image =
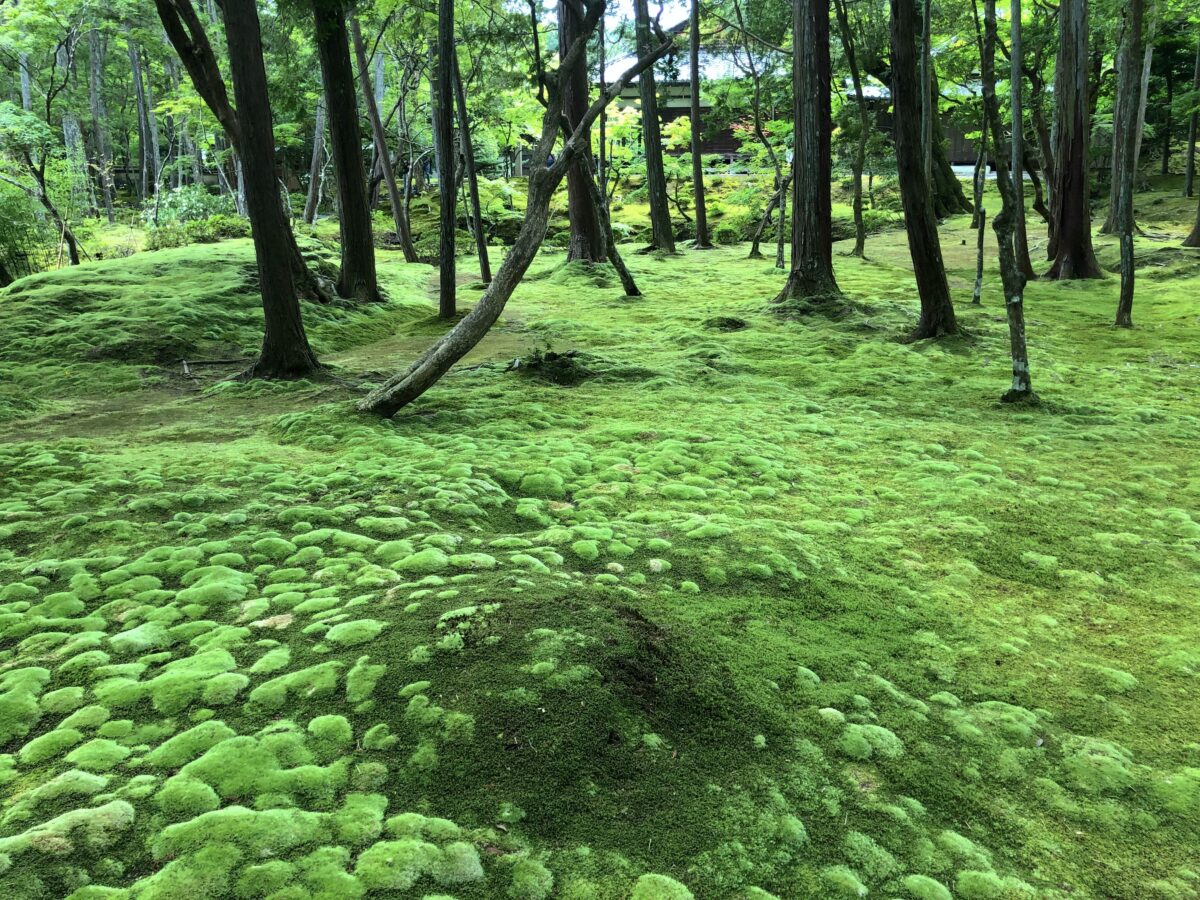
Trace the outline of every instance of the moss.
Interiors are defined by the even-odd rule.
[[[382,632],[386,623],[372,619],[364,619],[340,623],[329,630],[325,636],[326,640],[342,645],[352,646],[372,641]]]
[[[554,878],[552,872],[538,860],[527,858],[521,858],[512,865],[511,882],[507,891],[507,896],[516,900],[543,900],[551,894],[554,886]]]
[[[18,758],[23,765],[33,766],[62,755],[83,740],[83,734],[71,728],[59,728],[42,735],[26,743],[18,753]],[[87,769],[92,766],[82,766]]]
[[[109,739],[103,738],[96,738],[77,747],[65,756],[65,761],[70,764],[89,771],[103,772],[112,769],[129,756],[131,751],[127,748]]]
[[[359,854],[353,873],[368,891],[405,891],[413,887],[426,873],[430,872],[441,856],[436,845],[413,839],[382,841],[374,844]]]
[[[167,780],[155,795],[155,801],[168,820],[179,821],[192,818],[206,812],[219,808],[220,800],[213,788],[198,779],[185,776],[178,776]]]
[[[645,874],[638,879],[629,900],[692,900],[693,894],[681,883],[667,876],[656,874]]]
[[[909,895],[920,900],[952,900],[952,894],[946,887],[939,882],[925,875],[915,874],[904,877],[903,884]]]

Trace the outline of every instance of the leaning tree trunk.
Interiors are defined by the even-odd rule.
[[[617,273],[626,296],[631,297],[640,297],[641,293],[631,273],[628,269],[618,249],[609,214],[599,183],[591,166],[590,154],[585,152],[578,155],[583,162],[588,179],[588,186],[598,213],[609,251],[609,260]],[[567,130],[563,138],[568,140],[571,134]]]
[[[771,223],[773,214],[790,189],[791,181],[790,172],[782,181],[771,197],[766,208],[752,237],[751,246],[748,258],[755,259],[764,257],[759,248],[767,226]]]
[[[248,209],[256,253],[265,320],[264,339],[259,357],[244,377],[298,378],[319,370],[319,364],[308,343],[293,282],[289,256],[279,251],[290,231],[279,200],[275,176],[274,139],[257,11],[254,0],[224,0],[222,5],[241,134],[241,154]]]
[[[981,76],[985,109],[991,132],[998,186],[1002,201],[1001,212],[994,218],[993,227],[997,235],[1001,278],[1004,290],[1010,338],[1010,352],[1012,363],[1012,386],[1001,398],[1004,403],[1032,403],[1037,399],[1033,391],[1026,343],[1023,304],[1024,277],[1020,271],[1014,247],[1017,229],[1017,194],[1003,151],[1003,130],[996,93],[995,48],[998,41],[996,21],[996,0],[985,0],[985,34],[981,65]],[[982,136],[986,144],[988,128]]]
[[[891,26],[892,92],[895,113],[895,143],[899,181],[911,256],[921,304],[920,320],[910,337],[914,339],[931,338],[958,331],[942,258],[936,220],[930,201],[929,185],[925,178],[921,155],[920,116],[920,84],[915,50],[917,14],[914,0],[890,0]]]
[[[439,0],[439,14],[434,78],[434,128],[437,153],[440,208],[439,216],[440,232],[439,257],[439,314],[443,319],[456,316],[456,232],[455,163],[453,149],[453,58],[456,53],[453,30],[453,0]]]
[[[871,127],[870,115],[863,92],[861,73],[859,68],[851,25],[845,0],[833,0],[839,27],[840,40],[850,73],[859,122],[859,132],[856,143],[855,154],[852,164],[853,190],[852,208],[855,227],[855,243],[851,255],[861,258],[865,258],[865,242],[866,232],[863,214],[863,177],[868,139]]]
[[[313,141],[313,150],[309,171],[309,184],[303,216],[304,223],[311,225],[315,222],[321,199],[321,175],[324,166],[325,144],[324,140],[325,126],[325,105],[323,96],[317,100]]]
[[[1197,40],[1192,87],[1192,98],[1193,108],[1189,118],[1189,123],[1186,153],[1185,176],[1183,196],[1188,199],[1193,196],[1193,190],[1195,171],[1197,133],[1200,126],[1200,103],[1196,102],[1200,94],[1200,39]]]
[[[814,305],[840,300],[841,296],[832,265],[831,158],[832,126],[830,104],[831,75],[829,13],[827,0],[796,0],[793,5],[793,170],[792,201],[793,213],[791,269],[784,287],[774,302],[788,305],[797,300]]]
[[[1121,285],[1114,326],[1131,328],[1135,278],[1134,251],[1134,220],[1133,197],[1136,168],[1135,159],[1137,138],[1131,129],[1125,129],[1121,145],[1116,150],[1123,158],[1121,168],[1121,181],[1112,188],[1117,195],[1117,218],[1119,230]],[[1126,0],[1122,8],[1125,20],[1119,60],[1118,81],[1119,105],[1126,109],[1131,108],[1140,87],[1135,65],[1143,52],[1143,0]]]
[[[700,65],[699,60],[700,30],[700,17],[699,0],[691,0],[689,20],[689,57],[691,73],[690,84],[690,127],[695,227],[694,249],[712,249],[708,230],[701,141]]]
[[[567,207],[570,235],[567,251],[567,260],[588,263],[601,263],[607,259],[606,241],[582,161],[577,161],[567,173]],[[575,127],[589,107],[589,83],[586,51],[574,65],[568,74],[563,102],[563,110],[569,126]],[[575,4],[560,2],[558,6],[560,60],[565,55],[582,28],[582,18]]]
[[[110,224],[115,222],[113,202],[114,189],[112,171],[112,158],[107,129],[107,114],[102,89],[102,76],[105,59],[105,43],[102,39],[98,28],[94,27],[89,32],[90,55],[89,82],[89,97],[95,153],[105,213]]]
[[[1088,154],[1089,142],[1088,115],[1088,0],[1063,0],[1060,6],[1060,38],[1055,95],[1056,99],[1057,133],[1055,186],[1052,192],[1056,240],[1056,256],[1047,277],[1055,279],[1101,278],[1101,270],[1093,250],[1090,219]]]
[[[669,253],[676,251],[669,207],[661,135],[661,123],[658,110],[656,83],[652,68],[647,68],[641,75],[639,81],[643,142],[647,174],[646,178],[651,226],[651,247]],[[637,53],[641,56],[649,52],[651,36],[648,0],[635,0],[636,34]]]
[[[364,173],[353,70],[351,65],[345,7],[338,0],[316,0],[312,3],[317,48],[322,73],[337,189],[341,244],[341,269],[336,289],[340,296],[362,302],[379,301],[370,210]]]
[[[376,94],[371,82],[362,34],[357,19],[351,19],[351,33],[359,70],[361,87],[379,162],[388,194],[398,241],[404,254],[406,262],[417,262],[417,256],[408,225],[405,208],[399,191],[387,146],[386,136],[377,103]],[[317,168],[318,160],[316,143],[314,149],[313,168]],[[322,125],[322,110],[318,108],[318,130]]]
[[[455,106],[457,111],[459,127],[459,139],[467,183],[478,262],[480,267],[481,281],[485,284],[491,281],[492,275],[488,249],[486,228],[483,220],[479,184],[465,91],[457,55],[454,56],[453,71],[455,94]]]

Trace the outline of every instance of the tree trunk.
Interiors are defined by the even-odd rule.
[[[98,174],[106,216],[110,225],[115,222],[113,203],[114,187],[112,173],[112,159],[107,129],[107,114],[102,89],[102,76],[105,58],[105,43],[102,39],[98,28],[94,27],[89,32],[90,57],[89,78],[89,101]]]
[[[20,78],[20,91],[22,107],[26,112],[32,112],[32,82],[28,54],[23,52],[19,54],[18,63]]]
[[[1075,279],[1100,278],[1102,274],[1093,250],[1090,219],[1088,151],[1089,145],[1088,110],[1088,0],[1063,0],[1060,6],[1060,40],[1055,90],[1057,119],[1055,156],[1057,164],[1053,197],[1057,244],[1055,258],[1047,277],[1054,279]]]
[[[1131,129],[1124,129],[1122,144],[1115,150],[1122,156],[1121,181],[1111,187],[1117,198],[1117,221],[1119,232],[1121,285],[1115,320],[1115,327],[1131,328],[1135,278],[1134,249],[1134,232],[1135,228],[1133,200],[1136,165],[1135,160],[1137,136]],[[1143,45],[1143,0],[1127,0],[1122,7],[1124,26],[1118,65],[1118,83],[1119,105],[1126,109],[1131,109],[1139,91],[1139,81],[1136,66],[1145,49]]]
[[[700,90],[701,80],[699,47],[700,43],[700,19],[699,0],[691,0],[689,20],[689,59],[691,71],[690,86],[690,127],[695,226],[694,249],[712,249],[708,230],[701,143],[702,126],[700,119]]]
[[[962,213],[972,212],[972,206],[965,193],[962,185],[952,168],[945,147],[944,131],[940,117],[935,116],[933,120],[934,134],[932,145],[932,179],[929,183],[933,193],[932,198],[935,217],[939,219]],[[939,90],[935,82],[934,88],[935,96]]]
[[[152,79],[149,67],[146,63],[144,54],[139,51],[138,58],[141,80],[143,84],[146,124],[146,128],[149,140],[149,149],[150,163],[149,167],[150,185],[148,193],[157,194],[160,186],[163,164],[160,139],[155,108],[156,104]]]
[[[139,50],[130,30],[126,29],[127,45],[134,89],[139,141],[139,158],[141,174],[138,186],[139,199],[144,200],[150,191],[151,173],[151,161],[149,148],[150,140],[147,110],[147,101],[143,79]]]
[[[790,232],[787,228],[788,219],[787,215],[788,199],[791,193],[790,188],[794,180],[794,169],[780,183],[787,186],[782,188],[779,198],[779,209],[778,222],[776,230],[776,242],[775,269],[785,270],[785,236],[790,237]],[[786,240],[787,246],[791,249],[791,240]]]
[[[987,169],[987,124],[985,116],[984,127],[982,131],[974,179],[974,200],[975,208],[972,225],[977,231],[976,262],[976,270],[972,296],[972,304],[980,305],[983,280],[986,213],[984,202],[984,192]]]
[[[841,295],[832,266],[831,159],[831,75],[829,13],[827,0],[797,0],[793,4],[793,167],[792,202],[793,214],[791,268],[786,284],[774,302],[802,301],[814,305],[839,300]]]
[[[1172,142],[1173,119],[1174,81],[1173,69],[1168,65],[1165,72],[1166,92],[1164,111],[1165,121],[1163,126],[1162,141],[1161,163],[1160,174],[1164,176],[1169,175],[1169,165]]]
[[[600,186],[591,167],[590,153],[580,153],[579,158],[583,161],[593,202],[598,212],[609,251],[609,260],[617,273],[626,296],[631,297],[640,297],[641,293],[618,250],[616,241],[606,203],[602,194]],[[569,139],[571,132],[564,130],[564,140]]]
[[[341,269],[336,289],[340,296],[362,302],[379,301],[374,253],[371,217],[363,165],[354,79],[350,56],[345,7],[331,0],[314,0],[313,7],[316,43],[323,78],[332,153],[336,178],[341,242]]]
[[[995,217],[993,225],[998,241],[1001,278],[1005,295],[1012,365],[1012,380],[1010,389],[1001,397],[1003,403],[1034,403],[1037,399],[1032,388],[1026,341],[1023,308],[1024,275],[1020,272],[1014,247],[1017,219],[1015,180],[1011,177],[1003,151],[1003,131],[995,85],[996,81],[994,59],[998,38],[996,20],[996,0],[985,0],[985,33],[981,67],[984,101],[994,147],[997,182],[1002,202],[1000,213]],[[988,133],[986,128],[983,137],[986,143]]]
[[[483,220],[477,170],[464,85],[462,80],[460,67],[456,53],[453,64],[454,69],[455,105],[457,110],[459,126],[459,140],[467,182],[475,242],[482,282],[487,285],[492,279],[485,224]]]
[[[1018,267],[1024,279],[1033,279],[1035,275],[1029,253],[1026,226],[1023,163],[1024,159],[1024,130],[1022,90],[1023,54],[1022,45],[1021,0],[1011,0],[1010,7],[1011,38],[1010,51],[1010,100],[1012,112],[1011,147],[1011,169],[1015,200],[1014,250]]]
[[[313,142],[313,151],[310,164],[308,189],[303,217],[306,224],[313,225],[319,208],[321,196],[321,175],[324,166],[325,146],[324,137],[326,122],[324,99],[322,95],[317,101]]]
[[[790,172],[783,180],[782,184],[778,186],[768,203],[752,238],[751,248],[747,258],[763,258],[760,249],[760,245],[767,226],[772,221],[772,215],[780,204],[781,200],[790,189],[791,177]]]
[[[639,90],[641,105],[642,133],[647,173],[646,178],[651,226],[651,247],[671,254],[676,251],[668,201],[655,78],[651,66],[640,75]],[[645,55],[651,47],[651,36],[648,0],[634,0],[635,11],[637,52],[639,56]]]
[[[256,254],[265,320],[264,337],[260,355],[243,377],[300,378],[311,374],[321,368],[305,335],[288,254],[278,252],[290,233],[279,199],[275,176],[274,139],[258,17],[254,0],[223,0],[225,27],[242,140],[240,149],[248,208]]]
[[[404,205],[399,191],[386,142],[386,136],[377,104],[376,93],[372,87],[361,29],[357,20],[352,18],[350,27],[360,75],[362,91],[378,159],[383,171],[383,179],[387,189],[397,236],[407,263],[417,262],[417,257],[409,229]],[[318,130],[323,124],[323,110],[318,106]],[[317,168],[318,158],[315,145],[312,167]],[[310,198],[312,193],[310,181]],[[306,221],[308,213],[306,206]]]
[[[454,102],[453,79],[455,50],[453,17],[454,9],[453,0],[439,0],[436,64],[433,80],[435,96],[435,145],[438,149],[438,171],[440,210],[439,278],[439,315],[443,318],[453,318],[456,314],[456,228],[455,169],[453,147],[453,106]]]
[[[865,165],[867,143],[871,127],[871,118],[863,92],[861,74],[858,64],[851,25],[845,0],[833,0],[839,27],[840,40],[850,73],[859,121],[859,129],[854,158],[852,163],[853,193],[852,205],[856,236],[852,256],[865,258],[865,226],[863,214],[863,173]]]
[[[931,182],[933,175],[934,118],[938,115],[939,100],[934,86],[932,52],[932,9],[931,0],[923,0],[922,17],[920,71],[923,100],[920,113],[922,158],[924,173],[927,182]]]
[[[582,161],[576,161],[567,174],[568,217],[570,225],[570,238],[567,251],[567,260],[599,264],[607,259],[606,242]],[[569,126],[574,127],[589,107],[589,82],[586,52],[568,74],[563,102],[563,110]],[[566,53],[582,27],[582,19],[574,4],[560,2],[558,6],[559,46],[560,59]]]
[[[1196,151],[1197,133],[1200,126],[1200,78],[1200,39],[1197,40],[1192,87],[1192,100],[1193,108],[1189,118],[1188,138],[1186,152],[1185,178],[1183,196],[1187,198],[1193,197]]]
[[[942,258],[936,220],[930,201],[930,193],[922,165],[920,132],[920,100],[921,92],[915,48],[917,18],[915,0],[890,0],[891,25],[892,95],[895,113],[895,143],[899,181],[909,246],[921,304],[920,319],[910,338],[922,340],[958,331]]]

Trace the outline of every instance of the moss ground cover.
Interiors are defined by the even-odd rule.
[[[520,898],[1070,897],[1185,898],[1200,894],[1200,650],[1196,600],[1200,579],[1197,257],[1175,247],[1187,215],[1164,195],[1148,204],[1134,332],[1111,330],[1116,282],[1029,285],[1028,315],[1037,409],[1000,407],[1009,364],[998,280],[992,271],[981,307],[959,306],[970,336],[925,346],[897,342],[917,313],[903,233],[872,237],[867,260],[837,259],[841,287],[866,309],[841,319],[782,320],[766,308],[782,276],[738,245],[666,258],[626,254],[646,297],[629,301],[603,271],[583,274],[544,254],[498,329],[463,368],[391,423],[360,416],[342,383],[279,385],[180,380],[173,363],[189,354],[236,355],[253,350],[258,319],[246,242],[147,253],[29,279],[0,294],[5,432],[0,463],[0,895],[13,898],[337,897]],[[305,307],[316,346],[346,382],[369,381],[401,364],[434,334],[429,269],[380,253],[389,303],[370,310]],[[966,219],[952,220],[942,236],[956,298],[969,299],[974,243]],[[507,362],[549,348],[581,360],[570,386]]]

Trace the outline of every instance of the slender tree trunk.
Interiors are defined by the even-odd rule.
[[[1057,112],[1056,139],[1057,170],[1053,195],[1057,242],[1055,259],[1047,277],[1054,279],[1081,279],[1101,277],[1101,271],[1092,246],[1088,154],[1089,143],[1088,112],[1088,0],[1063,0],[1060,6],[1060,40],[1055,91]]]
[[[383,173],[383,180],[387,189],[397,236],[407,262],[417,262],[417,256],[410,233],[405,208],[400,195],[386,142],[386,136],[377,104],[376,95],[372,88],[364,44],[358,20],[352,18],[350,28],[359,70],[363,96],[377,154]],[[323,111],[318,107],[318,126],[322,126]],[[317,155],[314,151],[313,166],[317,165]]]
[[[607,206],[591,166],[590,153],[580,153],[579,157],[583,162],[594,204],[598,212],[609,250],[609,260],[617,273],[626,296],[637,297],[642,295],[619,252]],[[570,131],[564,128],[564,140],[570,139]]]
[[[929,187],[922,164],[919,128],[921,88],[916,57],[917,13],[914,0],[890,0],[891,23],[892,94],[895,113],[895,140],[898,174],[910,250],[921,303],[920,319],[910,338],[921,339],[954,333],[958,330],[942,258],[936,220],[931,204]]]
[[[1188,199],[1193,196],[1195,170],[1197,133],[1200,126],[1200,39],[1197,39],[1196,51],[1192,84],[1192,100],[1193,108],[1189,118],[1189,126],[1186,153],[1185,178],[1183,196]]]
[[[853,198],[852,205],[856,236],[852,255],[861,258],[865,257],[865,224],[863,214],[863,173],[865,166],[867,143],[871,128],[870,115],[863,92],[861,74],[858,63],[851,25],[845,0],[833,0],[839,27],[839,34],[855,94],[855,102],[859,120],[859,130],[852,167],[853,187]]]
[[[147,111],[147,102],[140,61],[140,53],[130,30],[126,28],[126,37],[134,89],[139,141],[139,157],[141,173],[138,188],[139,199],[144,200],[150,191],[151,174],[149,125]]]
[[[20,81],[20,92],[22,107],[26,112],[32,112],[32,83],[28,53],[19,53],[18,62]]]
[[[984,269],[984,250],[987,215],[984,203],[984,192],[987,170],[987,124],[985,115],[984,127],[981,136],[974,179],[974,199],[975,209],[972,226],[977,229],[976,270],[971,303],[977,305],[981,303],[981,298]]]
[[[651,247],[669,253],[676,252],[668,202],[655,77],[651,66],[641,74],[639,81],[643,141],[647,174],[647,186],[651,225]],[[634,0],[637,52],[639,56],[645,55],[651,47],[651,33],[648,0]]]
[[[762,258],[760,245],[767,226],[772,220],[773,215],[780,203],[790,189],[791,177],[790,172],[776,188],[768,203],[752,238],[751,248],[747,258]]]
[[[568,217],[570,225],[570,236],[566,260],[599,263],[607,259],[607,249],[598,212],[589,189],[583,162],[577,160],[567,174]],[[589,107],[589,83],[586,53],[574,65],[568,76],[563,104],[563,111],[569,125],[574,127]],[[560,59],[578,35],[582,24],[581,16],[573,4],[560,2],[558,8],[559,40]]]
[[[793,4],[793,170],[792,199],[793,217],[791,270],[784,288],[775,302],[800,301],[820,303],[838,300],[841,296],[832,265],[831,160],[831,77],[829,11],[827,0],[797,0]]]
[[[459,137],[468,189],[474,235],[482,282],[486,284],[491,281],[492,275],[488,249],[486,227],[483,219],[477,171],[464,85],[462,80],[460,67],[456,53],[454,60],[454,69],[455,105],[458,113]]]
[[[1136,165],[1134,161],[1137,137],[1130,129],[1125,129],[1121,146],[1115,149],[1123,158],[1120,183],[1113,185],[1112,190],[1117,196],[1117,218],[1119,229],[1121,285],[1115,320],[1115,327],[1131,328],[1135,278],[1134,249],[1134,234],[1135,228],[1133,200]],[[1118,90],[1123,108],[1130,109],[1135,101],[1139,86],[1137,62],[1144,52],[1143,41],[1144,0],[1127,0],[1122,7],[1124,26],[1118,68]]]
[[[1014,251],[1019,269],[1024,279],[1033,279],[1035,274],[1029,254],[1026,224],[1023,165],[1024,157],[1024,130],[1022,87],[1023,60],[1021,10],[1021,0],[1010,0],[1010,100],[1012,112],[1011,147],[1011,169],[1015,198],[1015,224]]]
[[[336,289],[340,296],[362,302],[379,301],[371,218],[364,173],[353,70],[351,63],[345,8],[338,2],[314,0],[313,7],[316,41],[323,79],[333,161],[336,176],[341,243],[341,269]]]
[[[998,38],[996,20],[996,0],[985,0],[985,33],[981,67],[984,99],[994,149],[998,188],[1002,199],[1001,211],[992,223],[998,240],[1001,278],[1005,295],[1012,365],[1012,382],[1010,388],[1001,398],[1004,403],[1033,403],[1037,398],[1033,391],[1026,342],[1023,304],[1024,276],[1020,272],[1014,247],[1016,238],[1017,196],[1003,151],[1003,131],[995,85],[996,81],[994,59]]]
[[[308,189],[303,217],[305,223],[310,225],[314,223],[319,208],[321,197],[321,176],[324,165],[325,149],[324,133],[326,125],[325,104],[323,95],[317,101],[313,142],[313,151],[310,164]]]
[[[694,198],[695,234],[693,249],[712,249],[708,230],[701,142],[702,127],[700,116],[701,109],[700,96],[701,75],[700,66],[700,19],[699,0],[691,0],[689,20],[689,58],[691,71],[690,86],[690,118],[693,192]]]
[[[1148,39],[1144,41],[1145,47],[1143,53],[1140,87],[1137,108],[1136,143],[1133,161],[1136,183],[1136,175],[1139,165],[1142,141],[1144,134],[1154,47],[1153,41],[1157,25],[1157,5],[1151,7],[1151,20],[1148,26]]]
[[[794,168],[780,183],[786,186],[781,188],[779,199],[778,222],[776,232],[776,243],[775,268],[782,270],[786,269],[785,258],[785,242],[790,249],[791,245],[790,237],[792,232],[788,228],[788,218],[787,213],[789,196],[791,196],[791,186],[794,181]],[[792,230],[794,229],[794,210]]]
[[[259,357],[243,377],[300,378],[319,370],[319,364],[307,341],[293,280],[289,255],[278,250],[285,245],[290,231],[279,200],[275,177],[274,138],[257,10],[254,0],[224,0],[222,6],[242,140],[240,148],[249,214],[256,253],[265,320],[264,338]]]
[[[1166,97],[1164,111],[1165,120],[1162,132],[1162,145],[1160,174],[1164,176],[1169,175],[1169,165],[1172,143],[1174,88],[1174,77],[1172,68],[1168,66],[1165,73],[1166,89]]]
[[[607,107],[601,111],[598,121],[599,135],[598,172],[598,184],[600,191],[600,195],[606,207],[608,171],[606,147],[607,133]],[[597,60],[599,87],[602,94],[606,89],[606,74],[607,58],[606,50],[607,38],[606,23],[607,19],[606,14],[602,14],[597,30]],[[1200,66],[1200,56],[1198,56],[1198,66]],[[1197,52],[1200,54],[1200,45]]]
[[[92,120],[92,127],[99,179],[105,212],[110,225],[115,222],[113,203],[114,189],[112,171],[112,158],[107,128],[107,113],[102,88],[102,77],[105,58],[106,43],[102,38],[98,28],[94,27],[89,32],[90,59],[89,74],[89,102]]]
[[[455,171],[453,147],[454,59],[456,52],[454,41],[453,0],[439,0],[436,67],[433,80],[435,87],[435,145],[438,149],[438,172],[440,207],[439,287],[439,314],[443,319],[456,316],[456,228]]]
[[[149,139],[150,164],[148,168],[150,179],[150,193],[157,194],[160,186],[163,164],[160,139],[155,108],[156,104],[154,92],[152,74],[143,53],[139,52],[138,59],[143,84],[146,122],[146,128]]]

